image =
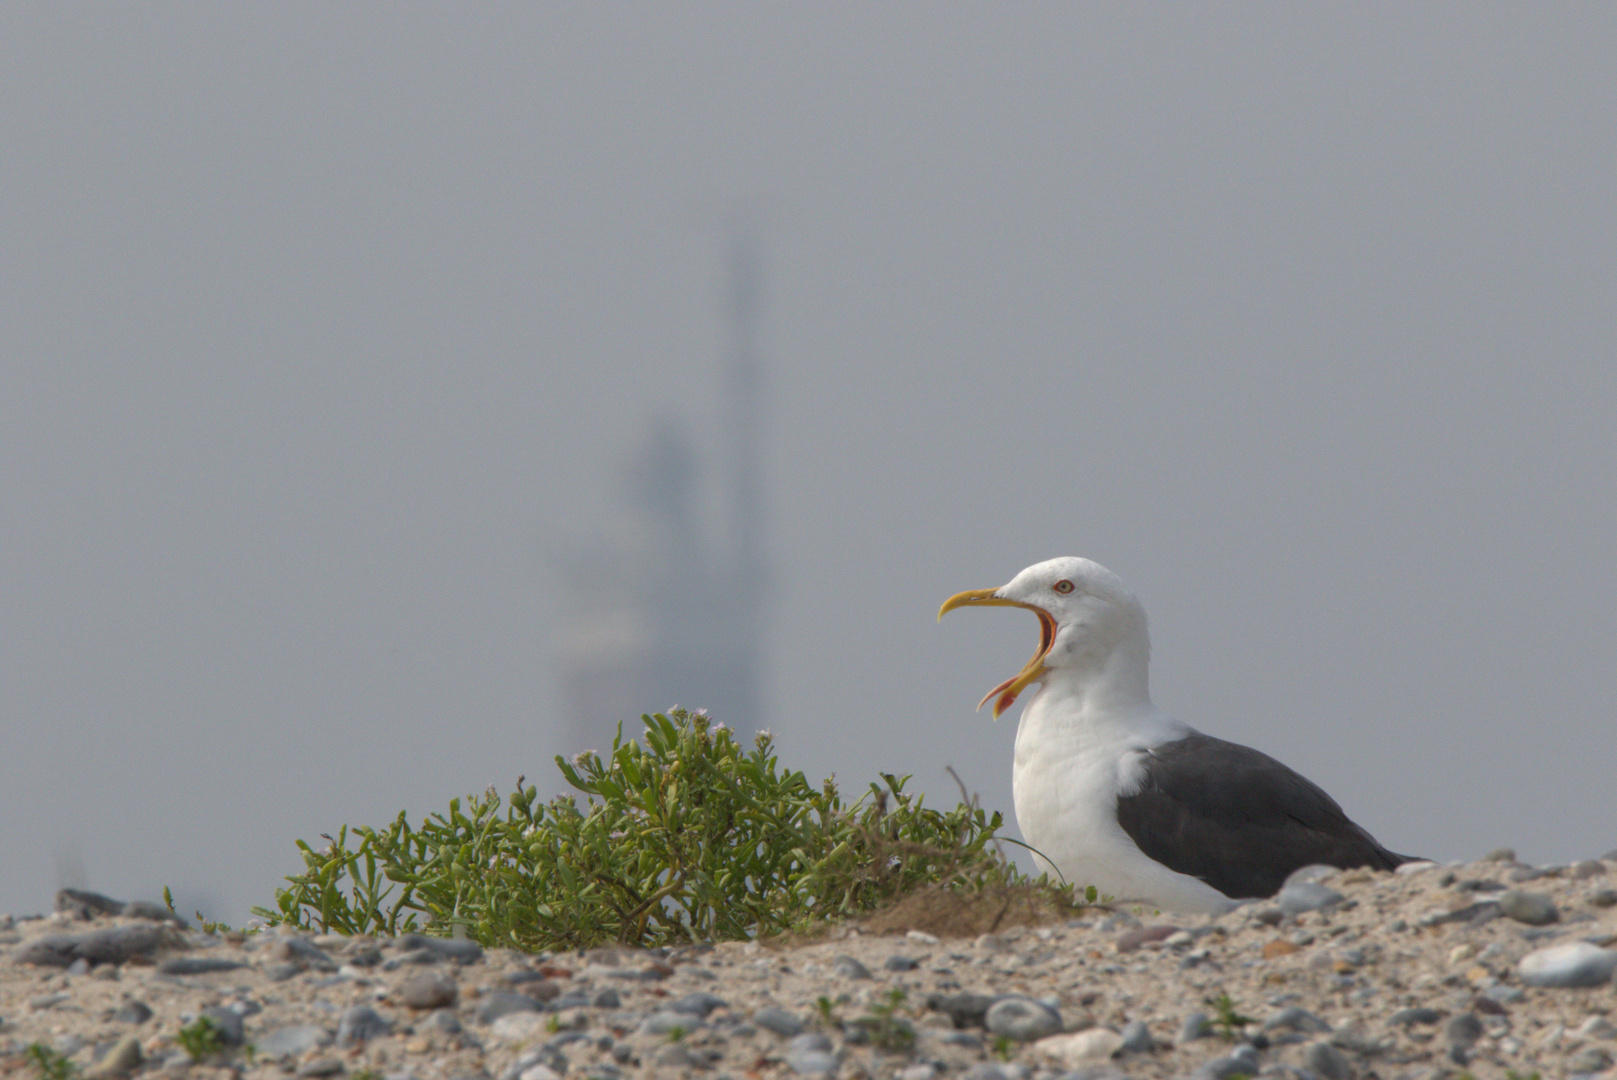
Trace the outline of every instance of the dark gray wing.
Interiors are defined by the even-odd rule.
[[[1308,864],[1389,869],[1412,859],[1388,851],[1348,818],[1333,799],[1313,783],[1261,752],[1199,733],[1145,751],[1145,781],[1138,794],[1117,799],[1118,823],[1146,855],[1178,872],[1199,878],[1232,899],[1274,896],[1290,873]]]

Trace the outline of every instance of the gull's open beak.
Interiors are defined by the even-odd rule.
[[[1000,597],[994,588],[960,592],[944,602],[938,613],[939,618],[956,608],[968,606],[1007,606],[1023,608],[1034,612],[1040,620],[1040,642],[1032,658],[1017,675],[991,689],[978,705],[978,710],[991,699],[995,699],[993,715],[996,719],[1011,705],[1025,688],[1043,677],[1045,670],[1042,661],[1053,646],[1057,630],[1055,619],[1047,612],[1037,606]]]

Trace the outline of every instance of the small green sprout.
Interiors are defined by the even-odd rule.
[[[41,1080],[71,1080],[77,1072],[76,1066],[65,1056],[42,1042],[35,1042],[28,1045],[24,1055],[27,1061],[35,1066],[39,1071]]]
[[[1227,992],[1221,991],[1217,996],[1204,999],[1206,1004],[1213,1008],[1217,1015],[1216,1019],[1212,1021],[1212,1026],[1219,1037],[1227,1041],[1235,1041],[1241,1028],[1248,1024],[1256,1022],[1255,1018],[1244,1015],[1238,1012],[1232,998]]]
[[[181,1046],[193,1061],[199,1061],[207,1057],[224,1053],[229,1046],[224,1031],[216,1021],[205,1015],[200,1015],[190,1024],[181,1028],[177,1037]]]

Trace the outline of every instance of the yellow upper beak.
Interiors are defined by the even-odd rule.
[[[1034,612],[1040,619],[1041,636],[1038,648],[1031,659],[1018,674],[991,689],[978,705],[978,710],[991,699],[995,699],[993,715],[996,719],[1011,705],[1025,688],[1043,677],[1046,670],[1041,662],[1054,643],[1057,627],[1055,620],[1048,612],[1034,605],[999,597],[996,589],[978,589],[959,593],[946,600],[939,609],[938,618],[956,608],[968,606],[1005,606],[1020,607]]]

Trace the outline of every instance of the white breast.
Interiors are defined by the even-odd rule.
[[[1222,912],[1236,903],[1201,880],[1174,871],[1144,855],[1117,822],[1116,799],[1137,791],[1141,778],[1139,756],[1149,747],[1184,736],[1190,729],[1148,706],[1131,716],[1110,712],[1093,716],[1073,707],[1072,702],[1041,690],[1027,705],[1018,725],[1012,792],[1017,820],[1025,841],[1037,850],[1040,869],[1052,870],[1081,890],[1089,885],[1120,902],[1136,901],[1166,910],[1197,913]]]

